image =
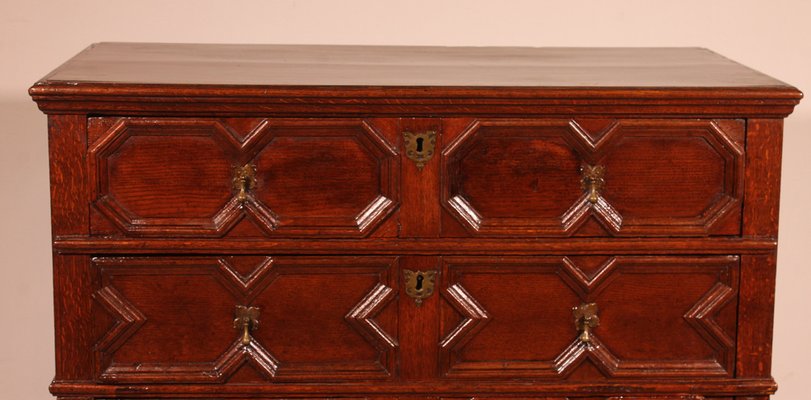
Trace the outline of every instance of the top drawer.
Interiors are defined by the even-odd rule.
[[[448,236],[687,236],[736,235],[740,233],[742,200],[745,126],[743,120],[563,119],[535,120],[478,120],[455,133],[446,132],[447,145],[442,152],[442,204],[450,216],[443,221],[443,235]]]
[[[421,124],[397,118],[366,119],[198,118],[131,118],[97,117],[88,121],[89,154],[88,163],[93,202],[91,221],[93,234],[159,237],[213,237],[334,238],[396,237],[399,225],[429,224],[436,227],[415,236],[440,237],[566,237],[570,236],[615,237],[740,235],[745,129],[743,120],[655,119],[497,119],[447,118],[424,119]],[[400,195],[409,202],[400,209]],[[425,132],[411,128],[425,125]]]
[[[397,209],[399,192],[399,157],[389,138],[369,121],[354,119],[294,119],[231,118],[223,119],[193,118],[178,119],[114,118],[91,118],[88,123],[89,149],[88,163],[94,208],[91,223],[94,234],[116,234],[120,232],[133,236],[218,237],[226,236],[321,237],[359,237],[371,235],[392,235],[394,219],[386,219]]]

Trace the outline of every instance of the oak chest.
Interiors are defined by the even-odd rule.
[[[63,399],[209,398],[530,399],[571,400],[648,399],[766,400],[776,387],[770,372],[782,122],[802,96],[797,89],[703,49],[585,49],[194,45],[106,43],[91,46],[33,86],[29,92],[49,119],[57,374],[50,391]]]

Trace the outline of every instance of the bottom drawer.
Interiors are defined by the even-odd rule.
[[[95,257],[91,264],[96,275],[94,320],[96,380],[105,383],[279,383],[322,384],[330,382],[363,381],[411,384],[416,380],[455,385],[467,380],[498,382],[528,380],[544,383],[604,380],[606,384],[619,384],[622,379],[672,378],[685,380],[734,377],[739,259],[734,256],[438,257],[308,256]],[[414,302],[411,285],[423,285],[426,298]],[[414,270],[437,270],[416,280]]]
[[[445,377],[485,379],[502,378],[564,379],[577,380],[665,377],[731,377],[734,373],[737,296],[739,261],[735,256],[680,257],[589,256],[585,257],[449,257],[443,258],[442,281],[443,304],[442,313],[441,370]]]

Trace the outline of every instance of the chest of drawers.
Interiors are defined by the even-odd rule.
[[[50,390],[61,399],[343,398],[617,400],[766,400],[777,387],[770,374],[782,121],[802,97],[797,89],[702,49],[577,49],[103,44],[92,45],[29,90],[49,121],[57,374]]]

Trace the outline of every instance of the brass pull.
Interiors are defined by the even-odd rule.
[[[419,271],[403,270],[405,281],[405,286],[406,292],[410,297],[414,298],[415,302],[418,306],[421,305],[424,299],[430,297],[434,291],[434,283],[437,272],[435,271]]]
[[[408,132],[403,132],[404,141],[407,157],[416,163],[417,168],[421,170],[427,162],[431,159],[434,154],[434,150],[436,141],[436,131],[427,131],[425,132],[416,133]]]
[[[574,319],[577,330],[580,331],[579,340],[585,343],[591,343],[591,329],[599,326],[598,308],[596,303],[585,303],[573,308]]]
[[[250,163],[240,167],[234,167],[233,189],[237,191],[237,197],[238,201],[243,202],[247,200],[248,192],[256,187],[256,166]]]
[[[583,164],[580,169],[582,177],[581,180],[581,186],[588,194],[588,201],[593,204],[597,203],[599,199],[600,193],[605,183],[604,178],[604,166],[598,165],[594,166]]]
[[[259,315],[259,308],[255,307],[236,306],[234,323],[234,329],[242,329],[242,337],[241,341],[242,345],[247,345],[250,343],[251,339],[250,331],[257,330],[259,323],[258,317]]]

